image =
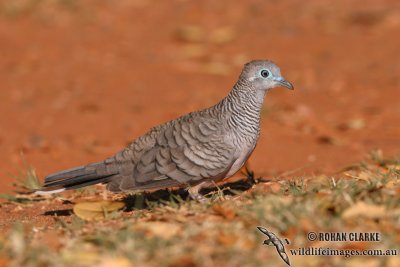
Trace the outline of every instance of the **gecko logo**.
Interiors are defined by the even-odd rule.
[[[290,266],[290,261],[288,256],[285,250],[285,246],[281,240],[280,238],[279,238],[273,233],[267,230],[266,228],[258,226],[258,230],[268,237],[268,239],[264,240],[263,244],[271,246],[275,246],[276,249],[279,255],[286,264]],[[290,244],[289,240],[285,238],[285,242],[288,244]]]

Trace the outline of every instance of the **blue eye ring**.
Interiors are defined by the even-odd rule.
[[[261,70],[260,74],[263,78],[267,78],[271,76],[271,72],[269,70],[265,69],[264,69],[262,70]]]

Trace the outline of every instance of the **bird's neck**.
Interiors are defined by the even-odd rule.
[[[246,142],[253,142],[257,140],[259,133],[260,118],[262,106],[264,101],[265,91],[249,88],[251,85],[239,80],[228,95],[219,103],[223,114],[228,114],[227,121],[228,126],[236,131],[239,135],[243,137]]]

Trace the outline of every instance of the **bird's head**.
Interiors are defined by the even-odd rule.
[[[251,85],[251,87],[257,90],[262,90],[266,91],[276,87],[285,87],[291,90],[294,89],[293,85],[285,79],[281,75],[279,67],[272,62],[267,60],[255,60],[245,64],[245,65],[240,76],[241,80]]]

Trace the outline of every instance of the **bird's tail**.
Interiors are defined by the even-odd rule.
[[[66,170],[49,175],[45,179],[44,186],[40,190],[36,191],[37,194],[44,195],[61,192],[66,190],[79,188],[100,183],[105,183],[109,182],[111,178],[118,173],[109,168],[104,162],[99,162]]]

